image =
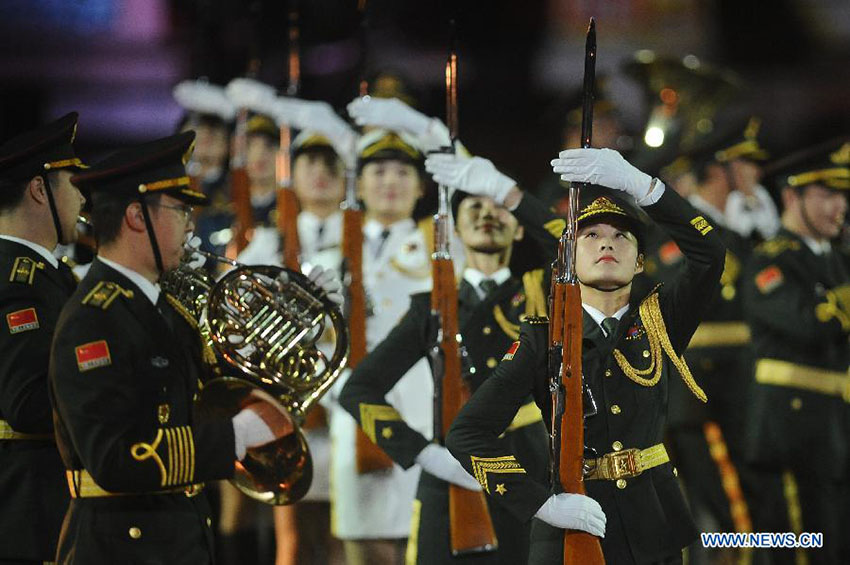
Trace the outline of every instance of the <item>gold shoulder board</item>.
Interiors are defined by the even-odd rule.
[[[758,245],[755,249],[757,253],[771,257],[775,257],[788,250],[793,250],[795,251],[800,249],[800,242],[791,238],[783,237],[776,237],[776,238],[766,241]]]
[[[105,310],[112,304],[116,297],[122,295],[128,298],[132,298],[134,294],[132,290],[127,290],[112,281],[101,281],[82,299],[82,304]]]
[[[9,281],[23,284],[32,285],[36,271],[40,269],[42,270],[46,267],[42,261],[36,261],[29,257],[17,257],[14,263],[10,274]]]

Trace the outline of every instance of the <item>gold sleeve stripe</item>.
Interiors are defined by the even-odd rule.
[[[130,452],[132,457],[137,461],[144,461],[152,458],[159,468],[161,478],[160,482],[161,486],[166,486],[167,474],[166,468],[157,452],[158,448],[163,436],[163,429],[159,429],[153,442],[149,444],[142,442],[137,443],[131,446]]]
[[[377,444],[375,426],[377,421],[402,421],[401,416],[396,409],[389,405],[379,405],[360,403],[360,425],[366,435],[372,442]]]
[[[473,475],[485,491],[490,495],[487,473],[510,474],[525,474],[526,472],[516,460],[513,455],[493,458],[481,458],[474,456],[470,456],[473,470]]]
[[[169,486],[193,482],[194,476],[194,461],[195,457],[192,430],[187,426],[181,426],[176,428],[169,428],[165,430],[168,447],[168,467],[167,480],[162,486]]]
[[[537,422],[542,421],[543,417],[540,410],[534,401],[531,401],[519,408],[515,416],[506,431],[510,431],[533,424]]]

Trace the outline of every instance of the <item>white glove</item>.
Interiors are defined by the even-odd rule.
[[[661,196],[665,189],[664,184],[657,180],[652,186],[653,178],[639,170],[629,163],[615,150],[587,148],[588,149],[571,149],[559,152],[559,158],[551,161],[553,172],[559,173],[562,181],[592,183],[624,192],[632,196],[638,205],[647,206],[655,203]]]
[[[370,126],[407,133],[415,137],[424,151],[429,152],[450,146],[451,142],[450,135],[447,127],[438,118],[429,118],[396,98],[386,99],[367,96],[361,98],[357,98],[347,105],[347,111],[358,126]]]
[[[252,79],[242,78],[237,78],[230,81],[225,90],[228,97],[237,108],[246,108],[252,111],[268,115],[272,115],[273,104],[276,97],[275,89],[268,85]]]
[[[501,205],[510,191],[517,183],[512,179],[498,171],[491,161],[478,157],[467,158],[449,154],[432,154],[427,158],[425,163],[426,169],[432,176],[435,182],[476,195],[491,197],[494,201]]]
[[[233,104],[226,94],[224,88],[211,84],[204,80],[186,80],[179,83],[173,88],[173,95],[178,104],[187,110],[216,115],[228,122],[235,117],[235,109]]]
[[[248,448],[260,446],[273,441],[276,439],[270,428],[254,410],[246,408],[242,410],[232,418],[235,441],[235,448],[237,459],[242,460],[245,456]]]
[[[606,524],[606,517],[601,507],[597,501],[585,495],[570,493],[562,493],[550,496],[537,512],[535,517],[557,528],[580,530],[587,532],[598,537],[604,537]]]
[[[337,114],[329,104],[319,101],[308,101],[290,97],[279,97],[274,101],[272,114],[275,118],[279,126],[287,125],[302,130],[315,130],[327,137],[331,142],[338,153],[348,166],[354,166],[356,132],[341,118]]]
[[[199,268],[205,264],[207,260],[203,255],[197,252],[201,243],[201,239],[197,236],[191,235],[188,239],[186,246],[192,250],[188,264],[190,268],[195,269]]]
[[[307,276],[309,280],[322,289],[329,300],[339,305],[343,304],[342,288],[335,271],[332,269],[325,269],[317,264],[311,268]]]
[[[476,491],[482,490],[480,485],[451,454],[445,447],[431,443],[426,446],[417,456],[415,460],[425,471],[443,480],[469,490]]]

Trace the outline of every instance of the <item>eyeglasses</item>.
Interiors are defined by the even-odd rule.
[[[158,203],[154,205],[162,208],[166,208],[178,211],[182,214],[184,221],[188,221],[192,216],[194,211],[194,207],[187,204],[183,204],[179,206],[174,206]]]

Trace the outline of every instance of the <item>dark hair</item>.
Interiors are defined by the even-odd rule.
[[[321,161],[332,173],[336,173],[340,171],[341,159],[333,148],[326,146],[314,146],[298,150],[293,159],[293,165],[296,160],[303,155],[307,156],[310,160],[317,159]]]
[[[15,209],[23,200],[26,190],[27,185],[31,179],[23,180],[16,180],[4,178],[0,178],[0,212],[6,212]]]
[[[138,202],[138,198],[134,195],[118,194],[112,194],[97,192],[92,195],[92,205],[91,220],[94,227],[95,236],[98,246],[107,245],[116,241],[119,236],[125,213],[127,207],[134,202]],[[157,204],[160,199],[160,194],[146,197],[149,206]]]

